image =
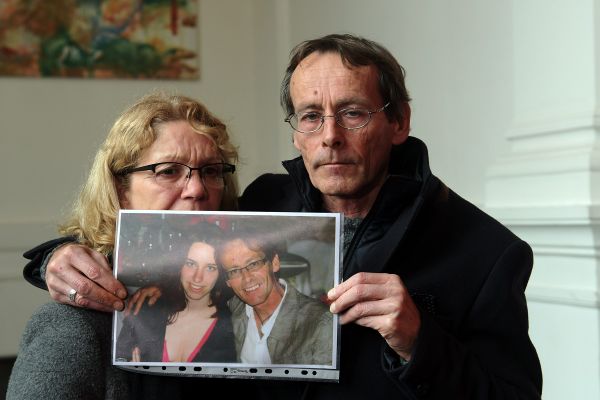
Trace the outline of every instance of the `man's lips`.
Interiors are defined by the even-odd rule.
[[[260,285],[258,284],[253,284],[255,285],[248,286],[242,289],[247,293],[252,292],[258,289]]]
[[[317,162],[315,165],[318,167],[340,167],[344,166],[353,165],[354,163],[350,161],[326,161],[324,162]]]

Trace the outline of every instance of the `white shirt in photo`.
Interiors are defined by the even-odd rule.
[[[240,357],[242,363],[253,364],[272,364],[267,345],[267,340],[274,325],[277,317],[286,295],[287,291],[287,284],[283,279],[279,279],[279,283],[282,284],[285,290],[281,301],[270,317],[263,323],[261,331],[262,331],[262,338],[259,333],[259,328],[254,317],[253,307],[246,305],[245,308],[248,321],[246,334]]]

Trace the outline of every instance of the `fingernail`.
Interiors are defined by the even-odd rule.
[[[115,302],[114,301],[113,308],[117,311],[122,311],[124,308],[124,303],[119,301]]]
[[[122,299],[125,299],[127,295],[126,291],[122,289],[118,289],[117,294],[118,297]]]
[[[335,308],[335,303],[331,303],[330,308],[329,308],[331,313],[335,313],[336,307]]]
[[[328,297],[333,297],[335,294],[335,288],[333,288],[329,290],[328,293],[327,292]]]

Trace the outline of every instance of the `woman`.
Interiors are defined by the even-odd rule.
[[[74,205],[71,218],[61,227],[61,233],[75,237],[81,243],[110,257],[114,247],[116,218],[119,209],[190,210],[235,209],[237,195],[237,186],[232,174],[237,157],[236,149],[230,142],[225,125],[198,102],[186,97],[158,93],[146,96],[124,111],[117,120],[97,153],[89,175]],[[58,398],[62,399],[145,398],[182,397],[197,390],[191,380],[128,373],[111,366],[110,353],[112,315],[54,303],[43,306],[33,315],[24,332],[19,354],[13,368],[7,392],[7,399]],[[204,389],[213,385],[221,392],[228,390],[228,386],[220,384],[218,380],[210,380],[203,385]]]
[[[231,315],[226,301],[232,296],[226,285],[225,280],[215,261],[215,246],[221,235],[221,229],[211,223],[201,223],[193,225],[194,233],[185,234],[187,244],[180,247],[187,249],[180,257],[185,260],[176,274],[169,268],[164,271],[164,278],[157,283],[163,295],[154,306],[143,305],[138,315],[129,314],[124,320],[117,342],[117,358],[121,361],[146,362],[236,362],[236,356]]]

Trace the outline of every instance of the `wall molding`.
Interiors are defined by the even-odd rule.
[[[530,244],[535,255],[567,257],[589,258],[594,257],[599,257],[600,251],[600,246],[584,246],[576,247],[544,245],[536,245],[530,243]]]
[[[485,211],[496,218],[500,219],[504,223],[512,226],[529,227],[554,227],[558,228],[565,227],[600,227],[600,204],[574,204],[552,205],[518,205],[520,206],[508,205],[504,208],[501,202],[497,202],[491,206],[487,205],[483,207]]]
[[[600,116],[598,110],[588,109],[577,112],[567,111],[561,113],[554,113],[548,114],[540,118],[539,116],[527,120],[526,116],[521,115],[518,121],[514,121],[514,126],[508,130],[505,136],[509,141],[542,136],[549,136],[564,133],[570,133],[580,131],[594,130],[600,126]]]
[[[536,285],[534,284],[529,286],[526,291],[526,297],[529,303],[530,302],[555,304],[590,308],[600,308],[600,298],[597,290],[577,288],[571,288],[546,285]]]

